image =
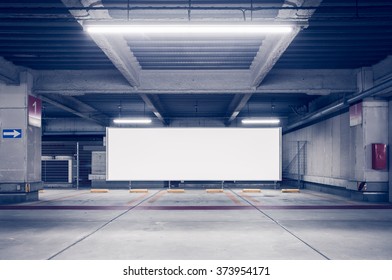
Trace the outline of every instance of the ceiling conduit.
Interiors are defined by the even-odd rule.
[[[392,78],[391,78],[369,89],[364,91],[361,93],[342,100],[336,103],[336,102],[302,118],[298,121],[294,123],[287,126],[284,132],[284,134],[288,133],[292,131],[308,124],[314,122],[331,115],[343,109],[347,108],[351,105],[365,98],[370,97],[379,93],[389,88],[392,88]]]

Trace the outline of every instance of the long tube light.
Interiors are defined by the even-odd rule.
[[[242,122],[244,124],[279,124],[280,122],[280,120],[278,119],[255,119],[251,118],[253,119],[243,119]]]
[[[92,25],[86,25],[85,30],[89,33],[123,34],[173,34],[202,35],[213,35],[218,34],[239,35],[264,34],[272,33],[275,34],[280,33],[284,34],[292,32],[293,27],[288,25],[273,25],[251,24],[239,24],[235,25],[231,24],[173,24],[164,24],[160,25],[152,24],[147,24],[143,25],[139,24],[126,24],[101,25],[96,24]]]
[[[147,118],[118,118],[120,119],[115,119],[112,121],[116,124],[149,124],[153,121],[151,119]]]

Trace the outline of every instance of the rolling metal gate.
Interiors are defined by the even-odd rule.
[[[72,170],[73,166],[72,159],[69,160],[65,159],[58,159],[47,156],[42,158],[42,181],[46,183],[73,183],[73,174]]]
[[[55,158],[59,156],[69,156],[73,158],[73,168],[72,183],[73,187],[76,187],[76,164],[77,142],[73,141],[66,142],[60,141],[43,141],[42,146],[42,156]],[[46,183],[55,183],[68,182],[68,162],[61,160],[49,160],[51,161],[44,160],[42,163],[42,180]],[[91,172],[91,150],[84,150],[84,145],[92,145],[91,141],[87,142],[79,142],[79,186],[89,187],[92,183],[88,180],[88,176]]]

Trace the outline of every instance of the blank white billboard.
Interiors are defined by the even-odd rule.
[[[107,180],[114,181],[160,181],[164,180],[185,181],[281,181],[281,128],[135,128],[107,128]]]

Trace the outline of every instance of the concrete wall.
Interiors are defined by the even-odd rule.
[[[292,160],[296,161],[296,149],[294,152],[296,141],[306,141],[305,166],[302,177],[303,181],[344,188],[350,190],[357,190],[358,182],[367,182],[367,191],[382,192],[388,192],[388,170],[378,171],[371,169],[371,143],[388,143],[388,112],[387,101],[367,100],[363,102],[363,124],[350,127],[349,113],[347,112],[329,119],[287,134],[283,135],[283,170],[287,178],[297,179],[297,169],[292,169],[288,170],[287,168]]]
[[[362,138],[359,129],[354,128],[351,134],[349,128],[349,114],[346,113],[291,133],[283,135],[283,171],[289,172],[286,177],[297,179],[296,169],[286,170],[291,161],[296,161],[296,141],[306,141],[305,164],[306,166],[302,176],[302,180],[323,184],[338,186],[348,188],[352,188],[353,180],[354,182],[357,174],[357,180],[362,180],[360,171],[362,168],[361,153],[356,153],[356,149],[350,146],[362,146]]]

